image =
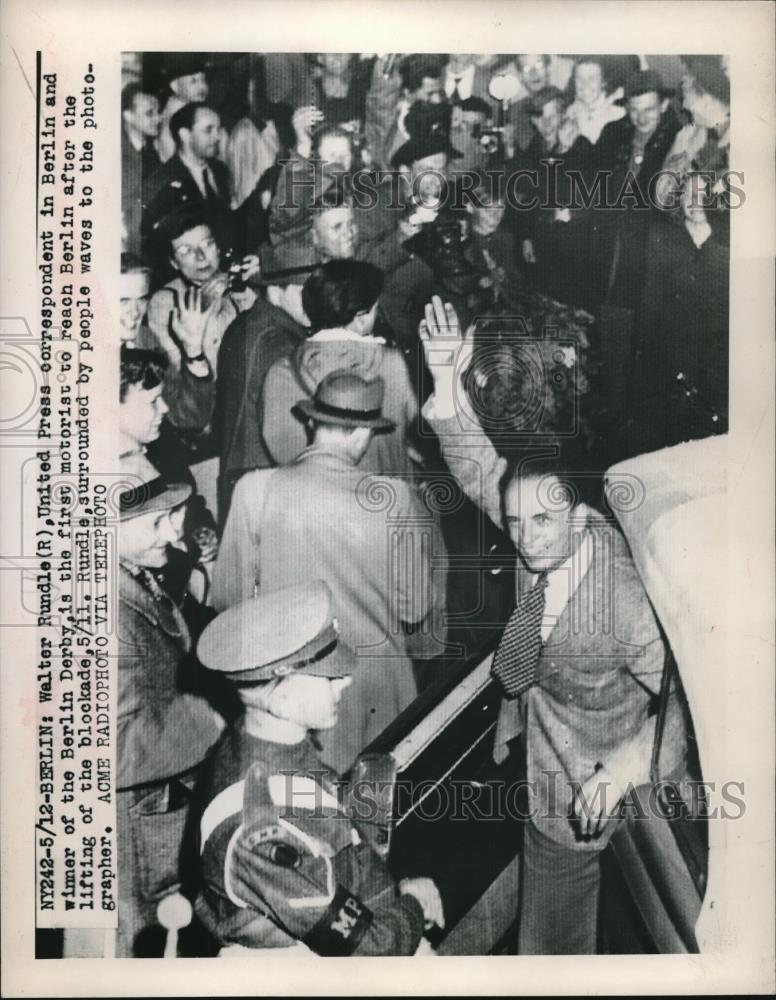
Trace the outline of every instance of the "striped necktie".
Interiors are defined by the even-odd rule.
[[[493,659],[491,672],[500,683],[508,698],[515,698],[535,684],[536,666],[542,644],[541,627],[546,597],[547,573],[542,573],[533,587],[521,597],[507,624]]]

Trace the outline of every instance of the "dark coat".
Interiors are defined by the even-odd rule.
[[[729,345],[729,253],[724,226],[717,230],[712,223],[712,235],[697,249],[681,221],[664,213],[654,219],[647,239],[643,296],[638,313],[636,355],[632,397],[633,455],[727,430]]]
[[[127,138],[126,131],[122,130],[121,144],[122,166],[122,185],[121,194],[122,212],[127,235],[126,251],[139,258],[142,254],[141,227],[143,207],[149,197],[151,178],[161,169],[161,161],[153,145],[149,142],[139,152]]]
[[[537,139],[518,160],[523,169],[537,171],[538,186],[521,179],[515,190],[515,200],[537,200],[533,208],[517,210],[514,221],[518,238],[531,240],[536,260],[527,270],[539,291],[562,303],[595,312],[605,293],[607,273],[604,250],[604,234],[601,214],[593,206],[584,206],[582,184],[588,192],[593,192],[596,175],[595,148],[581,135],[568,150],[562,153],[546,150],[537,133]]]
[[[151,590],[121,566],[119,584],[119,634],[116,774],[120,900],[117,954],[124,958],[136,954],[139,934],[155,922],[156,904],[180,882],[179,857],[186,818],[189,793],[195,771],[224,728],[224,718],[211,705],[201,671],[190,657],[190,638],[183,618],[169,597],[155,598]]]
[[[166,262],[169,248],[159,235],[157,227],[161,220],[183,207],[197,207],[206,211],[214,227],[216,236],[223,251],[234,244],[233,222],[230,207],[230,189],[228,169],[223,162],[215,158],[208,160],[208,166],[216,188],[216,198],[206,203],[196,181],[177,153],[150,178],[142,218],[142,239],[144,256],[160,268]]]
[[[264,380],[274,363],[289,356],[305,339],[305,330],[283,311],[259,296],[251,309],[239,315],[226,331],[219,350],[216,401],[213,424],[220,461],[220,478],[235,477],[248,469],[268,467],[274,463],[262,435]]]
[[[606,241],[610,268],[608,281],[607,304],[624,308],[635,309],[642,288],[644,273],[644,256],[649,225],[656,209],[651,206],[651,180],[661,169],[679,128],[678,120],[669,108],[663,115],[655,131],[644,147],[642,163],[632,165],[638,192],[635,196],[641,204],[623,196],[624,210],[607,211],[604,219],[608,232]],[[612,172],[608,183],[609,201],[614,204],[619,202],[628,175],[635,129],[627,117],[605,126],[596,148],[598,170]]]

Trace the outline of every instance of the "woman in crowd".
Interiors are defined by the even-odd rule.
[[[179,368],[181,363],[180,343],[186,339],[182,329],[183,324],[200,325],[203,329],[202,352],[215,375],[219,347],[226,329],[237,316],[251,307],[255,301],[255,292],[245,283],[259,272],[259,258],[254,255],[247,256],[227,273],[222,267],[222,254],[212,229],[205,215],[195,210],[183,210],[167,218],[161,225],[169,250],[169,261],[176,273],[175,277],[155,293],[149,304],[148,323],[175,368]]]

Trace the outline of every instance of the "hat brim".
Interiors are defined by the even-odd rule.
[[[265,683],[297,674],[306,674],[334,679],[349,676],[356,670],[358,662],[353,650],[338,638],[328,653],[317,658],[313,657],[300,665],[294,665],[294,661],[301,655],[305,656],[303,650],[289,655],[276,662],[246,669],[223,671],[235,684]],[[201,661],[208,668],[219,670],[218,662],[222,662],[222,649],[214,650],[209,647],[204,649],[201,640],[197,651]]]
[[[391,163],[394,167],[408,166],[416,161],[442,152],[446,154],[448,159],[461,159],[464,154],[446,143],[423,145],[411,138],[401,146],[392,156]]]
[[[143,487],[138,487],[131,491],[137,498],[137,502],[126,508],[122,506],[120,510],[120,521],[126,521],[146,514],[162,512],[179,506],[187,500],[192,494],[192,488],[190,484],[180,483],[166,485],[165,489],[157,495],[149,497],[144,494]]]
[[[308,399],[299,400],[292,410],[293,414],[304,422],[308,420],[313,420],[318,423],[349,428],[366,427],[378,431],[393,431],[396,426],[394,422],[385,417],[369,418],[360,418],[343,415],[326,414],[316,410],[314,400]]]
[[[357,657],[351,648],[340,639],[330,654],[318,660],[313,661],[299,668],[295,672],[334,679],[353,675],[358,665]]]

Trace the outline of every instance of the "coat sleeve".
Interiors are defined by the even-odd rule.
[[[203,377],[193,375],[188,366],[184,362],[179,371],[171,367],[165,375],[163,394],[164,400],[169,408],[168,418],[175,427],[184,430],[201,430],[207,425],[211,418],[215,401],[215,381],[211,370]]]
[[[121,604],[122,651],[118,666],[117,723],[117,787],[121,789],[169,778],[200,763],[223,729],[223,719],[201,695],[182,688],[188,673],[194,669],[183,650],[177,649],[138,614]]]
[[[279,465],[287,464],[294,460],[307,446],[306,432],[302,423],[290,412],[303,394],[286,360],[281,360],[272,366],[267,376],[264,387],[262,433],[267,449],[274,462]]]
[[[438,437],[445,462],[467,496],[484,511],[497,527],[504,529],[501,499],[501,480],[506,470],[506,460],[498,454],[470,408],[467,413],[465,428],[458,416],[436,415],[434,395],[423,406],[423,414],[428,423]]]
[[[170,288],[161,288],[153,295],[148,305],[147,323],[167,355],[171,365],[176,370],[180,368],[181,362],[180,352],[171,335],[170,330],[171,317],[176,303],[174,290]]]
[[[634,695],[643,705],[644,718],[641,727],[628,739],[623,741],[601,762],[622,790],[629,784],[636,785],[647,782],[655,734],[655,716],[648,713],[647,707],[659,693],[665,665],[666,649],[652,608],[640,582],[634,579],[635,569],[629,560],[620,565],[615,574],[614,585],[624,604],[616,611],[619,628],[625,628],[626,641],[638,651],[628,658],[622,669],[626,671],[633,686]],[[673,705],[665,735],[670,738],[676,735]]]
[[[219,612],[251,597],[258,582],[258,516],[263,506],[263,493],[262,486],[266,488],[267,470],[247,474],[240,479],[235,488],[213,572],[212,591],[212,605]]]

